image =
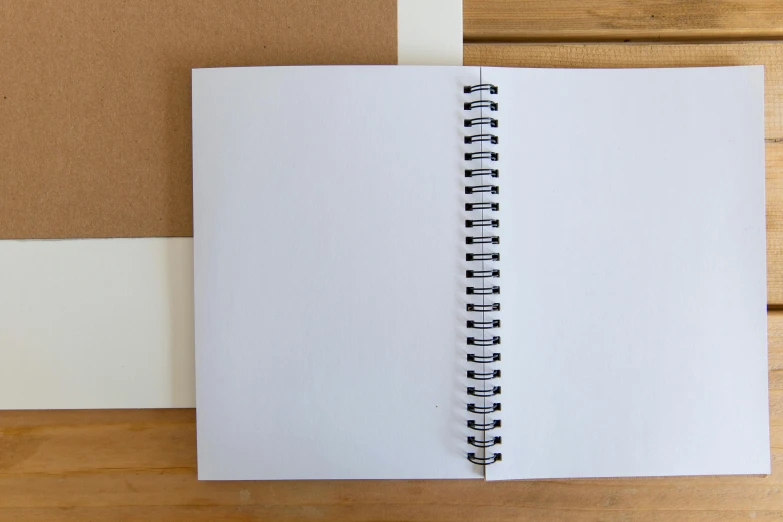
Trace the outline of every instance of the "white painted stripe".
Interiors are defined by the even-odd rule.
[[[462,0],[398,0],[397,6],[398,20],[398,64],[403,65],[463,65],[463,21]]]
[[[0,409],[105,408],[192,407],[195,403],[193,319],[193,243],[191,238],[151,238],[47,241],[0,241]]]

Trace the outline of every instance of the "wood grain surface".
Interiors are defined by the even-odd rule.
[[[516,67],[664,67],[763,64],[765,68],[765,103],[767,182],[767,220],[768,302],[772,307],[783,306],[783,43],[693,44],[658,45],[654,44],[586,44],[558,45],[536,44],[469,44],[464,47],[464,64]]]
[[[464,37],[467,42],[515,41],[520,42],[626,42],[766,40],[783,38],[783,2],[774,0],[508,0],[464,0]]]
[[[769,313],[769,354],[773,468],[771,476],[747,476],[525,481],[486,483],[479,481],[381,481],[199,482],[196,478],[196,431],[194,410],[58,411],[44,412],[0,411],[0,521],[79,520],[111,520],[190,521],[239,520],[400,521],[508,520],[607,521],[650,520],[662,521],[779,520],[783,515],[783,312]]]

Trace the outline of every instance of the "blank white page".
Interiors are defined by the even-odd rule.
[[[520,70],[482,69],[483,80],[498,84],[500,155],[502,334],[502,461],[488,468],[487,479],[770,473],[767,377],[763,101],[763,67],[653,70]]]
[[[478,68],[291,67],[193,70],[195,304],[199,475],[200,479],[282,479],[481,478],[484,474],[465,460],[464,338],[460,338],[464,292],[464,237],[462,217],[462,86],[478,82]]]

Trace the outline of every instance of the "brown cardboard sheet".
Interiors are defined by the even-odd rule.
[[[190,69],[202,67],[321,64],[394,64],[397,60],[396,0],[225,0],[44,0],[4,2],[0,11],[0,239],[192,236],[191,97]]]

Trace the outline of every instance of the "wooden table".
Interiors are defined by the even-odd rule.
[[[783,37],[783,2],[759,0],[648,0],[636,2],[629,0],[465,0],[465,64],[546,67],[604,67],[766,64],[766,120],[770,400],[773,470],[771,476],[527,481],[496,483],[456,481],[197,482],[195,412],[191,410],[0,412],[0,520],[184,520],[435,520],[658,520],[783,520],[783,230],[783,44],[760,42]],[[668,45],[637,44],[663,41]]]

